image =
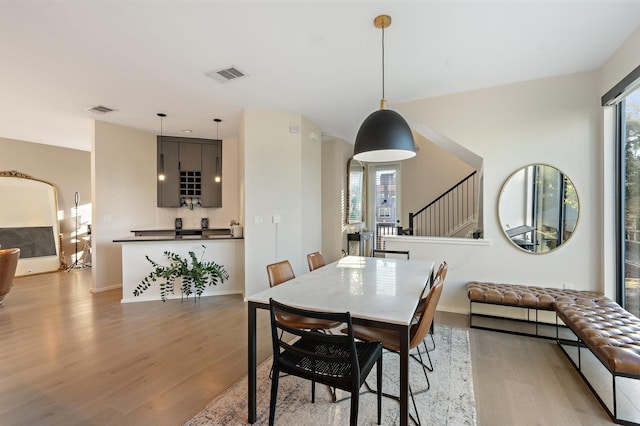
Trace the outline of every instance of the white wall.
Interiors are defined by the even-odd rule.
[[[304,117],[301,117],[301,159],[302,163],[300,196],[301,200],[301,251],[303,267],[308,269],[306,255],[315,252],[322,250],[322,149],[319,127]]]
[[[564,283],[573,283],[576,289],[602,290],[602,237],[600,137],[601,110],[598,97],[598,73],[590,72],[526,82],[400,104],[395,108],[412,122],[434,129],[484,158],[484,237],[492,241],[490,246],[452,247],[447,249],[447,260],[450,266],[441,306],[447,310],[468,312],[468,304],[463,290],[469,280],[516,282],[561,288]],[[497,213],[497,204],[501,186],[513,171],[525,165],[538,162],[553,165],[566,173],[574,182],[580,201],[580,222],[574,236],[560,249],[544,255],[534,255],[526,253],[513,246],[500,229]],[[442,248],[431,244],[430,248],[420,252],[419,256],[442,260]],[[486,261],[479,263],[475,262],[474,250],[478,250],[476,255]]]
[[[155,221],[156,213],[156,136],[129,128],[95,120],[91,156],[92,166],[93,238],[92,291],[101,291],[122,285],[121,245],[111,242],[115,238],[131,236],[130,230],[144,228]]]
[[[309,218],[304,217],[304,212],[311,208],[319,208],[321,195],[319,177],[321,159],[319,141],[313,140],[311,133],[321,134],[319,129],[299,114],[248,109],[244,113],[241,138],[244,174],[245,246],[245,296],[268,288],[266,265],[277,261],[289,259],[297,276],[308,272],[306,261],[307,250],[315,251],[321,248],[321,226],[319,212]],[[281,223],[273,224],[273,216],[279,216]],[[256,223],[259,218],[263,223]],[[311,185],[310,189],[303,185]]]
[[[599,94],[603,95],[611,89],[627,75],[640,65],[640,26],[630,36],[609,59],[603,66],[600,71],[599,88]]]
[[[210,217],[210,227],[228,227],[231,219],[240,219],[239,201],[238,158],[239,149],[237,139],[223,140],[223,187],[223,207],[219,209],[196,208],[192,210],[157,208],[156,135],[96,120],[94,127],[94,137],[91,154],[92,170],[93,232],[93,276],[92,291],[99,291],[122,286],[121,247],[111,240],[133,235],[129,231],[136,229],[174,228],[174,217],[183,217],[185,227],[200,227],[200,217]]]

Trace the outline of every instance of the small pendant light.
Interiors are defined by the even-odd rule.
[[[163,113],[157,113],[157,116],[160,117],[160,150],[161,148],[160,157],[160,168],[158,176],[158,180],[160,181],[164,181],[166,177],[165,174],[164,166],[163,143],[163,119],[167,115]]]
[[[380,110],[374,112],[368,116],[362,124],[356,136],[353,158],[359,161],[368,162],[382,162],[397,161],[411,158],[416,155],[415,143],[409,126],[399,113],[388,109],[384,91],[384,29],[391,25],[391,18],[387,15],[380,15],[374,19],[374,27],[382,29],[382,98],[380,102]]]
[[[216,183],[220,183],[221,182],[220,169],[220,159],[217,155],[216,158],[216,174],[214,178],[214,182]],[[218,118],[214,118],[213,120],[216,124],[216,139],[219,140],[219,124],[222,120]]]

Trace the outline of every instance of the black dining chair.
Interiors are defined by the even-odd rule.
[[[410,252],[406,250],[392,250],[374,249],[372,253],[373,257],[384,258],[404,258],[408,260],[410,259]]]
[[[312,403],[315,402],[315,382],[351,392],[350,425],[357,426],[359,400],[359,390],[375,363],[377,374],[377,423],[381,423],[382,367],[382,344],[378,342],[365,342],[355,341],[350,313],[324,313],[294,308],[270,299],[270,313],[273,348],[272,382],[269,417],[269,426],[274,425],[280,374],[284,373],[312,381]],[[278,319],[290,315],[308,318],[313,321],[340,322],[346,326],[345,333],[332,335],[305,328],[294,327]],[[282,337],[283,333],[288,337],[285,341]],[[292,334],[294,340],[289,340]]]

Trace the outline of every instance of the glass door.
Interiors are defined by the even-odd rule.
[[[375,249],[384,249],[384,235],[397,235],[397,226],[399,225],[401,212],[400,205],[399,170],[399,164],[389,164],[387,165],[380,165],[372,167],[372,172],[370,175],[373,180],[371,187],[373,188],[373,197],[370,198],[373,204],[373,210],[374,216],[373,220],[374,224],[374,245]]]

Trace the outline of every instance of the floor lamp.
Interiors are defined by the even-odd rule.
[[[75,192],[75,259],[71,266],[67,270],[68,273],[71,269],[88,267],[91,265],[88,265],[83,262],[79,262],[78,249],[78,228],[79,230],[78,221],[78,216],[79,196],[79,192]]]

